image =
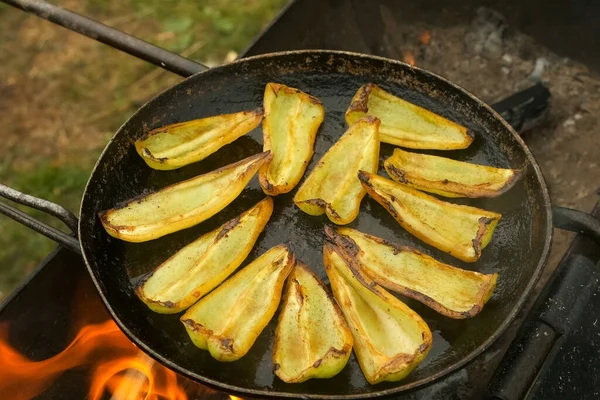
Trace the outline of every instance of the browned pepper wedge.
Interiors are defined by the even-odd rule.
[[[314,144],[317,132],[324,118],[324,107],[318,99],[294,88],[275,83],[268,83],[265,88],[264,99],[265,118],[263,121],[264,151],[271,151],[273,158],[268,164],[263,165],[259,172],[259,181],[262,188],[265,193],[273,196],[291,191],[298,183],[302,177],[314,152]]]
[[[324,248],[324,265],[330,280],[333,292],[352,330],[354,338],[354,350],[363,373],[369,383],[374,384],[384,381],[399,381],[412,372],[427,355],[432,346],[432,334],[424,320],[401,301],[389,293],[359,270],[357,263],[336,246],[327,243]]]
[[[473,139],[467,128],[425,109],[393,95],[387,92],[374,84],[370,83],[361,87],[352,99],[351,103],[346,112],[346,120],[349,126],[366,115],[374,116],[381,120],[380,135],[380,141],[407,148],[448,150],[466,148],[472,143]]]
[[[235,361],[244,356],[250,349],[259,335],[272,318],[278,307],[286,278],[295,264],[294,255],[283,244],[270,249],[237,273],[208,295],[189,308],[181,318],[188,334],[195,345],[210,352],[211,356],[220,361]]]
[[[195,225],[211,217],[231,203],[242,191],[261,166],[271,158],[269,152],[263,152],[210,172],[164,188],[154,193],[127,201],[124,205],[108,210],[100,212],[99,216],[106,231],[112,236],[128,242],[142,242],[158,238],[163,236]]]
[[[447,197],[496,197],[510,189],[520,177],[520,170],[504,169],[458,161],[443,157],[409,152],[397,148],[391,157],[387,158],[384,163],[384,167],[392,179],[418,189]]]
[[[173,124],[158,128],[151,131],[142,139],[135,142],[135,147],[138,153],[151,168],[159,170],[173,170],[204,159],[226,145],[251,131],[259,125],[263,117],[263,113],[261,109],[249,111],[244,111],[231,114],[225,114]]]
[[[335,300],[331,298],[324,285],[310,269],[310,268],[298,260],[288,278],[281,312],[276,330],[273,357],[276,375],[285,382],[298,383],[314,378],[330,378],[339,373],[345,366],[351,353],[353,342],[352,334]]]
[[[466,262],[474,262],[478,260],[482,251],[489,243],[500,218],[501,214],[465,205],[459,205],[442,201],[434,197],[407,186],[368,172],[360,171],[359,177],[367,192],[393,216],[402,227],[415,236],[425,242]]]
[[[378,128],[380,123],[378,119],[371,117],[365,117],[350,127],[344,134],[325,154],[300,187],[294,198],[295,204],[303,211],[308,214],[318,216],[326,213],[329,219],[336,224],[347,224],[353,221],[359,213],[360,204],[366,192],[361,185],[357,177],[358,170],[376,172],[378,167],[379,152]]]
[[[273,198],[267,197],[253,207],[231,220],[189,244],[177,252],[146,277],[138,286],[136,291],[141,300],[152,310],[161,313],[177,313],[189,307],[225,280],[245,260],[268,221],[273,211]]]
[[[454,267],[440,262],[414,249],[389,242],[383,239],[349,228],[326,228],[327,235],[333,243],[359,262],[361,270],[381,286],[419,301],[446,316],[457,319],[469,318],[478,314],[492,295],[496,286],[498,274],[483,274]]]

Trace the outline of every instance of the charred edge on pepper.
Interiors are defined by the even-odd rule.
[[[418,353],[422,353],[426,351],[429,348],[429,344],[427,343],[422,343],[417,350]]]
[[[185,124],[202,119],[207,119],[215,116],[207,116],[209,117],[199,118],[191,120],[179,122],[163,126],[150,130],[147,134],[143,136],[143,138],[138,140],[138,142],[141,142],[148,138],[157,134],[162,133],[174,128],[177,128]],[[251,116],[264,116],[264,111],[263,107],[258,107],[253,110],[246,112]],[[232,113],[228,115],[237,114],[238,113]],[[147,150],[146,148],[143,150]]]
[[[326,203],[326,209],[328,214],[334,217],[334,218],[341,219],[341,217],[330,204]]]
[[[372,187],[372,185],[370,182],[369,176],[368,175],[365,171],[361,170],[359,170],[358,175],[359,180],[365,185],[368,187]]]
[[[330,354],[332,354],[334,358],[344,357],[346,356],[349,350],[350,346],[346,344],[346,345],[340,350],[332,346],[330,347],[326,353],[326,356]]]
[[[503,194],[504,193],[514,186],[515,183],[524,175],[524,171],[522,170],[512,170],[513,172],[513,176],[498,190],[497,195]]]
[[[446,307],[442,306],[434,299],[427,295],[403,286],[399,286],[393,289],[397,291],[408,297],[412,298],[421,302],[435,309],[435,306],[439,306],[445,310],[446,310]]]
[[[412,252],[418,254],[423,254],[413,248],[401,245],[397,243],[389,241],[389,240],[363,233],[361,234],[377,243],[384,245],[393,249],[393,254],[396,255],[404,251],[407,252]]]
[[[360,252],[360,248],[354,240],[345,235],[341,235],[336,229],[326,224],[325,230],[326,234],[326,240],[328,240],[334,245],[340,248],[349,255],[353,257],[357,257]]]
[[[443,185],[448,185],[449,183],[452,187],[444,189],[451,193],[463,195],[470,198],[485,197],[492,198],[497,197],[503,194],[509,190],[520,179],[522,170],[513,170],[513,175],[505,182],[503,186],[496,190],[491,189],[487,189],[484,184],[476,185],[480,191],[474,190],[469,190],[465,193],[462,192],[462,190],[457,190],[456,187],[462,187],[462,185],[456,182],[445,179],[441,181],[435,181]]]
[[[316,206],[320,208],[325,209],[327,208],[327,203],[322,199],[319,198],[315,199],[309,199],[301,202],[304,203],[305,203]]]
[[[312,366],[317,369],[322,363],[325,358],[330,354],[335,358],[345,357],[347,354],[349,349],[347,348],[350,346],[345,345],[343,349],[339,350],[331,346],[325,354],[324,357],[315,361]]]
[[[273,87],[273,90],[276,97],[278,97],[278,92],[282,90],[289,94],[297,94],[302,97],[306,97],[311,103],[318,105],[322,105],[322,102],[317,98],[296,88],[291,87],[280,84],[276,84],[270,83],[269,85]]]
[[[477,294],[477,296],[483,306],[485,304],[492,298],[497,285],[498,273],[492,273],[487,275],[482,273],[477,273],[479,274],[488,278],[488,279]],[[489,297],[486,302],[486,296],[490,290]]]
[[[371,92],[375,85],[371,83],[368,83],[360,88],[358,92],[355,96],[348,109],[346,113],[347,115],[351,112],[361,112],[368,113],[368,99]]]
[[[396,243],[392,243],[392,242],[386,240],[382,240],[383,244],[384,244],[393,249],[393,255],[397,255],[404,251],[409,251],[416,252],[416,250],[403,246],[400,245]]]
[[[268,88],[270,87],[273,92],[274,95],[277,99],[278,95],[278,88],[282,85],[278,84],[268,83],[266,87]]]
[[[229,232],[230,231],[236,226],[240,223],[240,216],[237,216],[237,217],[227,222],[223,225],[223,227],[217,236],[215,240],[215,242],[219,241],[221,238],[226,237]]]
[[[480,256],[481,252],[480,246],[482,238],[485,234],[490,223],[494,222],[494,218],[482,217],[478,219],[479,227],[475,237],[472,241],[473,248],[477,256]]]
[[[220,338],[219,341],[222,347],[223,347],[228,351],[232,353],[234,353],[233,342],[234,342],[233,339],[229,338]]]
[[[158,192],[157,188],[152,190],[146,190],[142,193],[134,197],[118,202],[115,206],[110,209],[98,212],[98,215],[103,214],[101,215],[107,217],[111,212],[119,210],[125,208],[133,203],[140,203],[147,197],[157,192]]]
[[[379,194],[374,193],[373,197],[374,197],[376,201],[377,201],[384,206],[391,215],[397,220],[399,219],[399,216],[392,202],[396,200],[394,196],[390,196],[390,201],[389,201],[383,197],[378,195]]]
[[[100,220],[104,223],[105,222],[109,222],[106,219],[106,214],[107,214],[109,210],[101,210],[103,211],[99,211],[97,214]]]
[[[449,309],[434,299],[427,295],[403,286],[396,286],[391,289],[405,296],[416,300],[426,305],[442,315],[457,319],[469,318],[475,315],[481,310],[481,306],[479,304],[475,304],[472,308],[466,311],[459,312]]]
[[[268,163],[273,157],[271,152],[272,151],[268,150],[243,159],[235,163],[226,165],[217,169],[213,171],[208,172],[205,174],[216,174],[225,170],[229,169],[233,169],[239,165],[247,162],[251,159],[255,159],[252,161],[263,159]],[[244,175],[248,170],[252,168],[252,163],[251,163],[241,175]],[[194,177],[190,179],[195,179]]]
[[[277,268],[284,263],[285,263],[286,267],[291,265],[290,272],[296,263],[296,260],[295,255],[291,250],[287,244],[281,244],[276,247],[281,247],[281,249],[285,251],[286,254],[285,257],[281,257],[275,260],[272,264],[273,264],[275,268]]]
[[[158,190],[147,191],[139,195],[118,203],[112,208],[98,213],[98,214],[102,220],[101,212],[105,216],[109,213],[126,207],[135,202],[140,203],[147,197],[153,194],[164,191],[171,188],[182,184],[190,180],[197,179],[203,175],[216,174],[228,169],[234,169],[239,165],[247,162],[251,159],[254,159],[244,172],[239,175],[242,176],[246,174],[252,167],[253,162],[257,160],[264,159],[268,162],[272,159],[272,155],[270,151],[264,151],[266,152],[259,153],[241,160],[235,163],[226,165],[217,169],[198,176],[196,176],[187,180],[175,183]],[[114,227],[115,229],[121,227]]]
[[[116,234],[121,233],[125,231],[129,231],[133,230],[134,226],[130,225],[115,225],[111,224],[108,220],[108,215],[104,215],[101,219],[106,230],[114,232]]]
[[[180,302],[176,303],[170,301],[166,301],[154,300],[145,296],[143,292],[143,286],[146,281],[155,273],[153,271],[140,280],[135,287],[135,293],[143,302],[159,305],[165,308],[172,309],[178,306]]]
[[[140,143],[146,140],[150,137],[167,131],[188,123],[195,120],[191,120],[160,127],[150,131],[140,139],[135,142]],[[153,160],[163,164],[168,161],[168,157],[155,157],[150,151],[147,147],[143,147],[143,152],[146,157]],[[251,116],[257,116],[264,117],[264,108],[260,107],[247,113]],[[211,118],[210,116],[206,118]]]
[[[426,350],[430,346],[426,343],[424,343],[412,354],[399,354],[392,359],[379,370],[381,371],[385,371],[389,368],[396,369],[400,365],[406,365],[414,361],[414,360],[418,354]],[[425,346],[423,350],[423,346]]]
[[[110,214],[114,211],[118,210],[120,208],[113,208],[113,209],[101,211],[97,214],[101,222],[107,231],[109,230],[115,232],[128,231],[134,228],[132,225],[116,225],[112,224],[109,220]],[[124,209],[124,206],[119,207]]]
[[[373,124],[380,120],[377,117],[373,116],[364,116],[366,117],[362,117],[359,121],[363,121],[369,123],[369,124]]]
[[[147,281],[149,279],[153,276],[156,271],[157,270],[153,270],[142,277],[135,286],[136,292],[142,290],[142,287]]]
[[[295,285],[296,289],[296,297],[299,304],[299,307],[302,308],[304,304],[304,296],[302,293],[302,287],[298,280],[294,278],[294,279],[291,280],[291,284]]]
[[[393,164],[389,163],[387,166],[388,171],[400,182],[406,184],[408,183],[408,180],[406,179],[406,175],[404,171],[400,169],[393,165]]]
[[[360,267],[357,265],[356,261],[347,255],[344,250],[336,245],[332,245],[326,242],[325,246],[329,246],[331,250],[338,254],[342,260],[350,270],[352,274],[361,284],[379,297],[381,297],[381,293],[375,289],[376,281],[367,282],[364,277],[359,271]]]
[[[206,330],[203,325],[202,325],[191,319],[181,319],[181,322],[188,326],[191,329],[195,331],[206,331]],[[212,333],[212,331],[209,332]]]
[[[167,131],[171,129],[177,128],[181,126],[190,122],[196,121],[198,119],[194,119],[194,120],[183,121],[171,124],[166,125],[150,130],[144,137],[144,139],[146,139],[157,134],[159,134]]]
[[[376,192],[373,186],[367,173],[361,170],[358,174],[359,180],[362,182],[363,186],[372,197],[379,203],[386,208],[389,213],[397,220],[400,218],[392,203]],[[392,196],[389,197],[393,201],[398,201]]]
[[[169,301],[163,302],[151,299],[145,296],[143,292],[143,286],[147,281],[149,279],[153,276],[156,271],[157,270],[153,270],[141,278],[135,286],[134,289],[136,294],[141,300],[149,302],[153,304],[158,304],[164,306],[168,308],[172,308],[176,305]]]
[[[480,312],[482,308],[479,304],[475,304],[471,309],[466,311],[462,312],[459,313],[462,318],[464,319],[472,317],[476,315]]]
[[[261,186],[264,188],[265,192],[271,195],[272,194],[277,194],[275,190],[273,189],[276,189],[274,185],[272,184],[268,178],[264,177],[261,175],[259,178]]]
[[[144,147],[143,150],[144,155],[148,158],[158,162],[162,164],[166,162],[168,159],[169,158],[165,157],[158,158],[153,155],[148,148]],[[156,132],[159,133],[161,132]]]

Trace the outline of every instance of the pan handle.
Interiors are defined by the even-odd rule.
[[[187,77],[199,72],[206,71],[208,67],[137,38],[81,15],[41,0],[0,0],[5,3],[64,27],[70,30],[91,38],[169,71],[184,77]]]
[[[600,244],[600,219],[590,214],[580,211],[568,208],[556,206],[552,206],[553,216],[553,223],[554,227],[565,230],[581,233],[587,236]]]
[[[79,242],[77,238],[78,218],[68,210],[61,206],[54,203],[25,194],[0,183],[0,196],[13,201],[18,204],[24,205],[44,212],[57,218],[71,229],[72,235],[67,234],[32,217],[20,210],[3,202],[0,202],[0,213],[26,226],[63,245],[76,253],[81,254],[81,250]]]

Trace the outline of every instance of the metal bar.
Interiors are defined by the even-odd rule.
[[[600,244],[600,220],[593,215],[580,211],[558,206],[553,206],[553,225],[557,228],[571,231],[581,233],[596,241],[597,244]]]
[[[543,83],[538,83],[526,89],[511,95],[490,106],[498,113],[520,134],[521,134],[538,125],[544,120],[549,111],[551,95],[547,87]]]
[[[490,384],[488,400],[520,400],[526,398],[537,383],[541,381],[548,367],[552,363],[572,328],[577,328],[582,317],[585,307],[598,286],[598,270],[594,262],[583,256],[576,254],[558,271],[556,285],[552,285],[548,296],[533,309],[528,320],[520,330],[504,357]]]
[[[0,0],[5,3],[42,18],[73,31],[84,35],[167,70],[181,76],[186,77],[208,69],[206,66],[166,50],[91,19],[41,0]]]
[[[523,349],[521,353],[511,354],[505,358],[501,368],[499,368],[498,375],[492,383],[492,387],[491,392],[485,400],[523,400],[530,386],[535,380],[543,365],[558,340],[560,336],[554,329],[543,322],[536,321],[529,324],[527,330],[519,335],[515,342],[519,342],[519,349]]]
[[[584,304],[588,302],[598,284],[599,271],[596,264],[600,261],[600,248],[588,235],[579,234],[573,241],[525,319],[525,323],[521,327],[491,379],[486,400],[521,400],[528,391],[535,390],[536,383],[541,381],[546,369],[552,362],[564,339],[568,335],[570,330],[578,328],[578,319],[583,317]],[[546,332],[548,337],[543,339],[544,343],[538,342],[535,329],[539,328],[540,324],[550,328],[554,333]],[[600,201],[589,215],[600,218]],[[528,368],[515,369],[514,364],[528,365]],[[552,340],[552,349],[548,350],[547,340]]]
[[[2,184],[0,184],[0,196],[6,198],[19,204],[33,208],[51,215],[59,219],[76,235],[78,230],[78,219],[75,215],[65,208],[57,204],[29,195],[23,193]]]
[[[81,255],[80,243],[77,239],[55,228],[41,222],[21,211],[7,204],[0,202],[0,213],[1,213],[39,233],[63,245],[69,249]]]

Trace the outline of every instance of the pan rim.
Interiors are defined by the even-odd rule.
[[[239,59],[229,63],[201,71],[158,93],[137,109],[119,128],[107,143],[97,160],[85,186],[79,213],[78,237],[82,238],[82,218],[83,206],[88,197],[88,188],[100,162],[117,136],[142,109],[166,92],[172,90],[187,81],[214,70],[218,71],[226,69],[233,65],[238,65],[258,60],[296,55],[347,56],[361,60],[370,61],[374,60],[411,69],[444,82],[456,90],[465,94],[502,124],[519,144],[536,177],[540,184],[541,194],[540,199],[545,211],[547,224],[545,235],[545,240],[540,258],[527,285],[522,293],[521,297],[498,329],[485,341],[460,360],[436,373],[418,380],[397,387],[366,393],[332,395],[320,394],[305,394],[245,388],[225,383],[203,376],[181,367],[155,351],[131,332],[126,323],[119,318],[106,297],[96,272],[91,266],[84,245],[80,243],[83,259],[103,304],[119,328],[132,342],[150,356],[179,374],[197,382],[235,394],[276,398],[331,399],[370,399],[405,392],[430,385],[446,376],[463,368],[497,341],[512,323],[531,293],[548,261],[553,234],[552,205],[545,178],[531,151],[523,140],[509,124],[489,105],[464,88],[437,74],[401,61],[379,56],[346,51],[319,49],[305,49],[267,53]]]

